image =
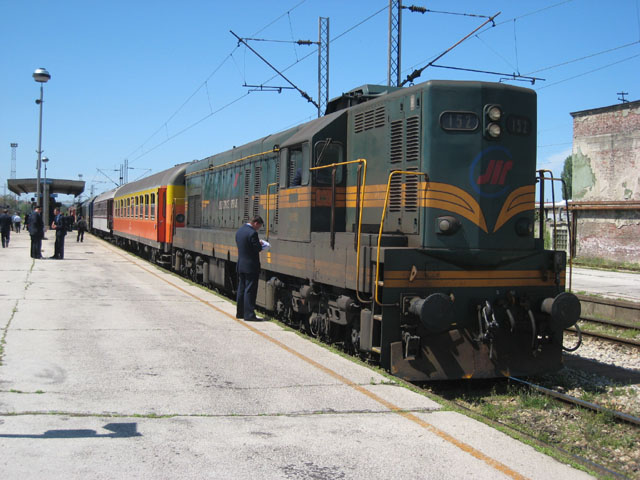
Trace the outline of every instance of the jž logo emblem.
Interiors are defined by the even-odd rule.
[[[491,146],[479,153],[474,159],[469,168],[469,182],[472,188],[482,197],[495,198],[504,194],[509,189],[508,180],[509,172],[513,170],[514,164],[510,151],[506,148],[501,146]]]
[[[491,159],[486,171],[478,177],[476,184],[481,185],[486,184],[495,185],[504,185],[507,173],[511,170],[513,163],[511,160],[507,161]]]

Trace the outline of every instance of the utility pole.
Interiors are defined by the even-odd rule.
[[[629,103],[629,101],[625,99],[625,95],[628,95],[628,92],[617,92],[617,95],[619,95],[622,97],[618,97],[618,101],[619,100],[623,103]]]
[[[387,86],[400,86],[401,80],[401,36],[402,0],[389,0],[389,31],[388,54],[388,75]]]
[[[12,150],[11,153],[11,173],[10,178],[15,180],[16,176],[16,150],[18,146],[18,143],[11,143],[10,145]],[[15,198],[17,201],[18,195],[19,194],[15,194]]]
[[[318,59],[318,117],[321,117],[325,113],[328,102],[329,90],[329,17],[319,17]]]

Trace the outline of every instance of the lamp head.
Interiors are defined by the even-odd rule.
[[[41,83],[46,83],[51,77],[51,76],[48,71],[44,68],[39,68],[34,71],[33,75],[32,75],[35,81]]]

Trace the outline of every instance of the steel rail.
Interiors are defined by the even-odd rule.
[[[579,320],[595,323],[607,325],[624,329],[631,329],[640,330],[640,324],[633,324],[624,322],[618,322],[610,320],[602,319],[589,316],[583,316]]]
[[[516,435],[525,438],[536,445],[554,450],[589,469],[594,470],[601,474],[605,474],[606,478],[629,479],[626,475],[620,473],[586,458],[575,454],[557,445],[546,442],[523,430],[499,420],[491,418],[468,407],[454,400],[449,400],[430,391],[431,395],[437,396],[439,401],[450,404],[466,413],[471,417],[480,417],[484,422],[497,429],[506,429],[512,432]]]
[[[627,339],[599,333],[586,331],[583,329],[581,329],[581,333],[584,337],[585,335],[610,341],[637,347],[640,347],[640,341],[635,340],[631,339]],[[570,328],[565,330],[574,333],[578,333],[574,328]]]
[[[596,412],[609,414],[622,421],[638,426],[640,426],[640,418],[621,412],[620,412],[589,402],[543,387],[515,377],[509,376],[508,378],[531,388],[544,394],[558,399],[564,402],[582,407]]]

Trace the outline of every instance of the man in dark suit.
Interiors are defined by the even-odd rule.
[[[8,213],[8,209],[4,209],[3,213],[0,216],[0,228],[2,244],[2,248],[8,247],[10,238],[10,233],[13,225],[12,218]]]
[[[248,223],[243,225],[236,233],[236,241],[238,252],[237,270],[238,276],[237,301],[237,310],[236,317],[249,321],[262,320],[256,316],[255,309],[260,269],[260,259],[259,254],[263,247],[263,243],[259,240],[257,232],[262,228],[264,221],[260,216],[256,216]]]
[[[31,238],[31,257],[37,259],[42,258],[41,250],[42,240],[44,236],[44,225],[41,213],[40,206],[37,206],[29,216],[28,221],[28,228]]]
[[[66,223],[64,216],[60,213],[60,209],[56,208],[54,211],[54,218],[51,227],[56,233],[56,237],[54,249],[54,255],[49,258],[56,259],[64,259],[64,245],[65,237],[67,232]]]

